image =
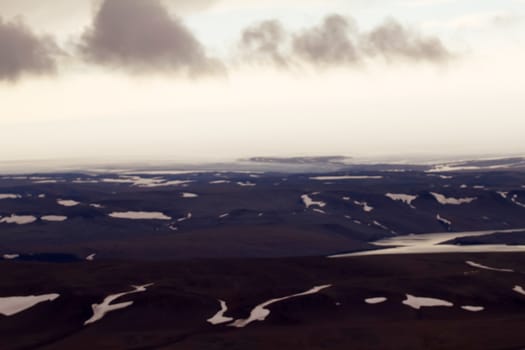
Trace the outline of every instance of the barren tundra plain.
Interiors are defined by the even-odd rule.
[[[449,167],[426,169],[419,167],[404,170],[380,167],[340,170],[329,173],[308,172],[294,173],[259,171],[172,171],[88,172],[10,175],[0,177],[0,329],[3,349],[435,349],[521,349],[525,347],[525,219],[525,172],[490,164],[466,171]]]
[[[9,349],[284,349],[302,348],[315,349],[422,349],[521,349],[525,342],[522,328],[525,321],[525,296],[513,290],[517,285],[525,288],[524,264],[525,255],[515,253],[485,254],[446,254],[354,257],[342,259],[308,258],[236,259],[191,260],[162,262],[143,262],[103,261],[66,263],[5,262],[0,265],[2,280],[0,286],[3,295],[33,295],[55,293],[61,294],[56,300],[42,303],[10,317],[0,317],[3,343],[2,348]],[[109,295],[133,290],[132,285],[143,285],[153,283],[145,292],[126,295],[113,303],[134,302],[129,307],[109,312],[97,322],[84,325],[93,315],[92,304],[100,303]],[[255,321],[242,328],[232,327],[233,320],[247,319],[255,307],[267,301],[307,291],[314,286],[332,285],[317,293],[288,299],[268,306],[269,314],[264,321]],[[408,295],[445,301],[452,306],[423,306],[418,309],[404,303]],[[226,322],[215,325],[209,322],[221,309],[219,299],[227,304]],[[473,261],[484,265],[511,269],[515,272],[499,272],[469,266],[464,261]],[[366,299],[385,298],[384,302],[369,305]],[[481,307],[483,311],[467,311],[464,306]]]

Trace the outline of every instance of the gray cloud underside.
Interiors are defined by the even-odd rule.
[[[40,37],[33,33],[21,20],[17,19],[6,23],[0,16],[0,80],[15,81],[25,75],[38,75],[54,73],[56,69],[56,56],[61,52],[51,37]]]
[[[159,0],[105,0],[101,5],[94,18],[92,26],[86,30],[82,37],[79,47],[83,58],[92,63],[130,70],[136,72],[146,72],[162,70],[179,71],[185,71],[193,75],[212,72],[220,68],[220,62],[207,57],[205,50],[200,43],[178,18],[171,16],[168,11]]]
[[[382,24],[370,32],[362,37],[363,52],[372,56],[377,55],[382,56],[388,60],[393,60],[397,58],[404,58],[419,61],[444,62],[453,56],[438,37],[424,36],[416,32],[404,27],[393,19],[388,19]]]
[[[241,57],[241,60],[245,59],[250,60],[266,60],[278,66],[288,66],[288,59],[282,49],[281,44],[286,40],[287,34],[284,28],[280,22],[276,20],[267,20],[245,29],[242,34],[240,42],[241,54],[245,57]]]
[[[353,18],[335,14],[326,17],[317,25],[295,32],[288,32],[278,20],[270,20],[257,23],[243,30],[238,45],[238,49],[233,55],[235,62],[246,63],[256,62],[282,68],[288,68],[307,64],[317,67],[342,66],[356,66],[369,59],[379,57],[389,62],[401,60],[440,63],[447,61],[453,56],[438,37],[424,35],[402,25],[393,19],[388,19],[368,32],[360,32]],[[179,18],[172,16],[162,0],[102,0],[95,14],[92,23],[77,41],[76,50],[70,58],[114,69],[119,69],[134,73],[171,72],[183,72],[191,76],[221,72],[230,64],[209,57],[205,48]],[[0,17],[0,80],[15,81],[23,75],[53,73],[56,69],[56,60],[62,53],[51,37],[40,37],[35,34],[19,20],[5,22]]]
[[[389,62],[399,60],[422,61],[437,63],[441,63],[450,59],[453,55],[437,37],[423,35],[416,31],[403,26],[393,19],[388,19],[383,23],[368,32],[362,33],[358,31],[356,23],[353,19],[334,14],[326,17],[320,24],[297,33],[287,33],[280,22],[275,20],[262,22],[243,30],[239,44],[241,55],[259,63],[268,64],[273,64],[279,67],[286,67],[305,63],[317,66],[333,66],[352,65],[361,63],[365,60],[379,56]]]
[[[320,65],[337,65],[358,62],[360,54],[353,37],[356,30],[356,25],[346,18],[339,15],[330,15],[325,18],[319,26],[304,30],[303,32],[293,36],[293,52],[306,61]]]

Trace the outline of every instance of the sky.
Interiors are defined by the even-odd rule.
[[[525,84],[525,0],[106,0],[0,0],[0,161],[75,159],[147,161],[211,161],[257,156],[340,155],[362,157],[379,156],[525,154],[525,143],[521,142],[525,128],[523,88]]]

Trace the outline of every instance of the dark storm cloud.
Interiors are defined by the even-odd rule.
[[[88,61],[97,64],[126,69],[135,72],[147,72],[167,70],[172,71],[184,71],[193,75],[213,72],[221,68],[220,63],[207,57],[205,50],[201,44],[179,19],[170,15],[166,7],[158,0],[104,0],[101,5],[93,21],[92,27],[87,29],[83,35],[79,46],[83,57]]]
[[[290,33],[285,31],[280,23],[276,21],[266,21],[248,28],[242,33],[239,47],[241,48],[243,57],[248,57],[252,60],[262,63],[273,64],[280,67],[290,67],[294,65],[307,63],[316,66],[355,66],[367,59],[381,57],[389,62],[400,60],[440,63],[448,60],[453,56],[438,37],[425,36],[402,25],[393,19],[389,19],[378,26],[367,32],[359,32],[355,21],[351,18],[334,14],[325,17],[319,25],[307,28],[297,33]]]
[[[274,64],[277,66],[287,66],[288,62],[281,51],[283,43],[286,39],[287,34],[279,21],[275,20],[268,20],[247,28],[242,32],[239,46],[242,52],[248,53],[248,59],[254,59],[258,61],[266,62]]]
[[[34,33],[19,19],[11,21],[4,21],[0,16],[0,80],[11,81],[15,81],[24,75],[40,75],[54,73],[56,69],[56,57],[60,51],[51,37],[42,37],[38,36]]]
[[[398,58],[402,58],[419,61],[443,62],[450,58],[451,54],[438,37],[424,36],[417,32],[407,29],[393,19],[388,19],[363,37],[363,43],[364,51],[370,55],[380,55],[390,61]]]

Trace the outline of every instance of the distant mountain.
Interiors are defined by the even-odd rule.
[[[321,156],[317,157],[253,157],[246,160],[250,162],[265,163],[272,163],[295,164],[308,164],[327,163],[338,164],[343,165],[348,163],[351,158],[343,156]]]

